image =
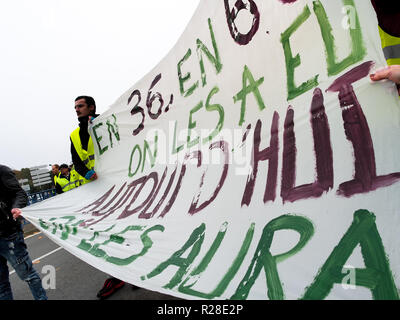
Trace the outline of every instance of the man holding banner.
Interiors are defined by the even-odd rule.
[[[71,152],[73,164],[76,170],[81,176],[85,178],[84,183],[97,179],[97,176],[94,170],[94,149],[92,140],[88,132],[88,126],[90,121],[96,117],[96,106],[95,101],[92,97],[86,96],[80,96],[75,99],[75,109],[79,123],[79,127],[72,132],[70,136],[71,144]]]
[[[75,109],[79,123],[79,127],[72,132],[70,136],[71,144],[71,152],[73,164],[76,171],[79,175],[83,177],[82,185],[97,179],[97,175],[94,169],[95,160],[94,155],[94,148],[92,139],[88,131],[88,127],[92,120],[97,116],[95,100],[89,96],[78,96],[75,100]],[[116,291],[124,286],[125,282],[113,277],[106,279],[106,280],[101,290],[97,293],[97,297],[101,299],[106,298]]]
[[[13,171],[6,166],[0,165],[0,300],[13,300],[13,296],[9,280],[9,270],[7,265],[7,261],[11,264],[14,269],[21,280],[26,281],[29,286],[35,300],[47,300],[46,293],[42,286],[42,283],[39,275],[32,265],[32,262],[28,254],[24,240],[21,224],[18,218],[21,213],[20,208],[25,207],[27,203],[27,196],[24,190],[20,186]]]

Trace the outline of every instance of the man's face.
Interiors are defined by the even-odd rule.
[[[94,111],[94,106],[91,106],[89,107],[86,102],[85,99],[80,99],[76,101],[75,102],[75,110],[77,114],[78,119],[79,118],[87,116],[92,113],[93,109]]]
[[[52,168],[52,173],[54,174],[58,174],[59,170],[58,167],[57,167],[53,165]]]
[[[70,173],[69,172],[68,168],[61,168],[61,174],[65,176],[66,176]]]

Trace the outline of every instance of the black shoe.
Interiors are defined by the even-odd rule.
[[[125,282],[120,280],[116,278],[110,278],[106,280],[101,290],[97,293],[97,297],[101,299],[104,299],[108,297],[116,291],[121,288],[125,285]]]

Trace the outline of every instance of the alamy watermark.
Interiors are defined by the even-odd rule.
[[[356,268],[352,266],[344,266],[341,273],[346,275],[343,277],[341,285],[342,285],[342,288],[346,290],[351,289],[356,289]]]
[[[173,165],[187,163],[191,163],[195,164],[198,159],[187,160],[187,154],[201,151],[201,163],[205,165],[212,165],[235,164],[235,175],[247,175],[251,172],[254,162],[253,151],[253,138],[254,130],[237,128],[235,129],[223,129],[216,133],[209,129],[186,129],[176,130],[176,124],[170,120],[169,125],[168,132],[159,128],[150,130],[146,133],[145,140],[145,145],[138,144],[133,147],[130,156],[130,173],[132,177],[144,167],[145,163],[164,165]],[[223,142],[223,146],[218,144],[218,142]],[[262,148],[268,148],[267,144]]]
[[[43,276],[42,279],[42,287],[46,290],[52,289],[52,290],[56,289],[56,270],[54,266],[50,265],[45,265],[44,267],[43,265],[41,272]]]
[[[358,18],[357,11],[355,7],[351,5],[347,5],[342,7],[342,12],[345,16],[343,18],[341,22],[342,27],[346,30],[351,29],[353,30],[357,28],[358,22],[357,24]]]

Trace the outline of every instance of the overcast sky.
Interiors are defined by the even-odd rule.
[[[0,60],[0,93],[1,113],[0,136],[0,164],[4,164],[18,170],[22,168],[54,163],[71,163],[69,133],[78,126],[74,107],[74,98],[79,95],[90,95],[95,98],[98,113],[104,112],[110,105],[154,67],[173,47],[181,35],[194,13],[200,0],[67,0],[12,0],[0,2],[0,37],[1,41]]]

